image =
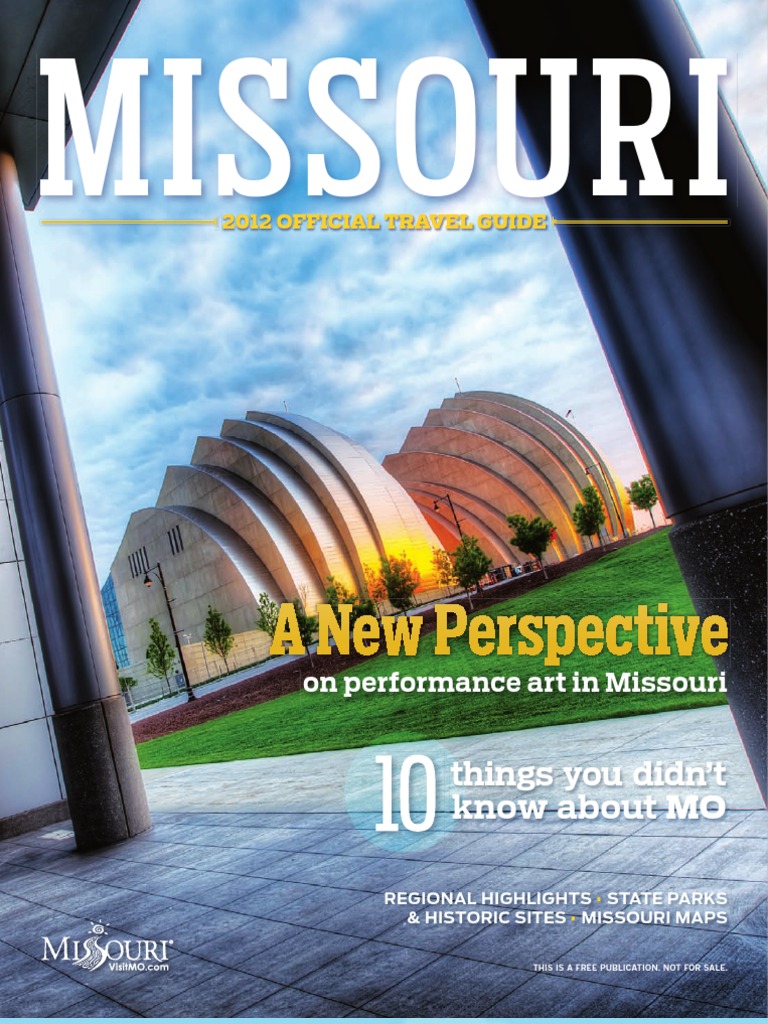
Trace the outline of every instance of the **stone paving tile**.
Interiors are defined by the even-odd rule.
[[[307,885],[308,893],[271,912],[270,916],[274,919],[306,926],[323,926],[329,917],[358,904],[367,897],[366,892],[358,889],[330,888]]]
[[[141,937],[154,938],[160,933],[173,936],[176,930],[186,927],[188,922],[209,913],[208,908],[194,903],[156,896],[144,895],[138,900],[135,893],[104,907],[105,914],[92,918],[88,914],[84,915],[88,920],[101,918],[123,931]]]
[[[734,930],[737,933],[754,935],[765,939],[768,935],[768,902],[763,902],[750,914],[739,923]]]
[[[238,971],[226,971],[174,995],[165,1001],[151,1007],[152,1017],[219,1017],[228,1018],[238,1013],[279,989],[279,985]]]
[[[261,952],[290,938],[295,938],[305,934],[304,929],[284,922],[261,920],[253,920],[239,928],[221,933],[217,936],[200,942],[194,950],[194,955],[202,959],[231,968],[237,967]]]
[[[123,915],[133,917],[145,900],[159,898],[145,894],[141,894],[134,891],[121,889],[114,886],[103,886],[93,887],[87,884],[82,887],[81,898],[70,901],[68,913],[81,919],[109,921],[112,917],[117,922]]]
[[[61,1007],[76,1004],[89,993],[82,985],[55,971],[46,968],[48,975],[34,975],[27,970],[24,987],[19,987],[16,994],[4,994],[0,987],[0,1015],[10,1018],[25,1017],[42,1017],[60,1014]]]
[[[369,1001],[366,1008],[388,1016],[449,1017],[463,1018],[477,1016],[526,981],[530,977],[527,973],[487,963],[478,964],[447,954],[391,988],[382,995]]]
[[[42,907],[31,907],[22,915],[3,922],[2,937],[5,943],[34,957],[41,956],[43,951],[43,937],[47,935],[53,937],[59,934],[64,935],[80,929],[87,931],[84,920],[70,915],[54,912]]]
[[[636,990],[618,989],[597,983],[572,979],[549,974],[537,974],[479,1016],[484,1017],[503,1017],[512,1018],[549,1017],[555,1015],[562,1018],[598,1018],[605,1017],[618,1018],[635,1017],[656,998],[653,994]]]
[[[295,987],[331,999],[335,999],[355,1007],[362,1006],[386,990],[402,981],[436,959],[436,954],[398,947],[374,941],[366,942],[301,980]]]
[[[306,852],[329,855],[339,854],[344,855],[360,855],[361,848],[371,845],[370,840],[365,834],[353,829],[348,829],[343,831],[337,831],[330,834],[319,832],[312,832],[312,842],[305,848]]]
[[[341,1003],[292,988],[283,988],[274,994],[249,1007],[234,1017],[261,1018],[310,1018],[343,1017],[350,1013],[350,1007]]]
[[[395,924],[398,919],[396,915],[398,909],[402,911],[405,908],[393,908],[384,904],[383,896],[379,893],[365,898],[352,906],[328,917],[322,924],[325,929],[345,935],[351,935],[361,938],[372,939],[377,937]]]
[[[441,953],[449,952],[469,938],[477,935],[490,926],[484,923],[473,924],[463,923],[461,925],[437,924],[427,926],[408,924],[406,916],[409,908],[399,908],[404,918],[378,936],[379,941]],[[424,912],[420,908],[416,911],[420,914]]]
[[[271,881],[266,885],[231,901],[225,908],[254,917],[269,918],[273,912],[280,909],[289,904],[294,900],[306,895],[308,890],[307,886],[301,882],[283,881]]]
[[[100,993],[143,1015],[154,1016],[154,1007],[180,996],[189,989],[227,973],[221,966],[188,954],[170,952],[170,970],[166,973],[137,973],[128,975],[111,972],[107,975],[103,968],[93,973],[89,983]]]
[[[459,832],[445,833],[429,847],[420,850],[406,851],[406,856],[427,862],[438,861],[456,863],[472,863],[472,851],[478,843],[493,839],[497,835],[501,838],[497,830],[490,836],[486,837],[474,832]],[[522,842],[526,845],[532,845],[541,840],[542,836],[532,836]],[[518,837],[506,836],[507,841],[510,837],[517,842]]]
[[[759,810],[759,811],[748,813],[744,817],[735,827],[728,832],[728,838],[768,838],[768,810]]]
[[[177,951],[190,952],[205,957],[206,948],[222,937],[230,937],[239,929],[253,928],[253,921],[248,916],[230,911],[205,908],[205,912],[187,921],[171,936],[174,941],[174,947]],[[153,920],[152,925],[155,935],[160,933]]]
[[[343,877],[345,886],[369,892],[376,892],[400,887],[410,878],[419,873],[422,869],[420,863],[416,861],[389,859],[364,859],[359,866],[353,866],[350,858],[347,863],[347,870]]]
[[[392,891],[414,892],[431,891],[455,891],[464,889],[471,885],[477,884],[494,870],[489,865],[481,865],[445,863],[423,864],[418,870],[404,879],[397,885],[392,887]]]
[[[677,963],[694,963],[705,957],[720,940],[717,933],[697,929],[656,925],[630,926],[603,925],[571,950],[560,962],[564,965],[565,976],[591,980],[594,972],[577,969],[577,965],[604,964],[635,965],[644,964],[661,966],[664,962]],[[620,971],[600,970],[600,979],[603,984],[661,993],[668,989],[675,981],[676,973],[660,970]]]
[[[564,829],[563,834],[584,834],[594,836],[621,836],[632,835],[643,829],[646,822],[641,820],[629,819],[605,820],[587,820],[577,821],[563,821]]]
[[[260,877],[275,880],[289,880],[295,877],[303,878],[305,874],[316,868],[321,868],[325,860],[321,855],[299,852],[292,853],[285,852],[256,869]]]
[[[694,833],[697,838],[706,837],[716,838],[726,834],[730,834],[749,816],[749,812],[743,811],[730,811],[718,819],[690,818],[678,819],[668,819],[665,815],[645,823],[641,830],[641,835],[683,836]]]
[[[764,840],[753,838],[733,838],[726,836],[673,872],[677,876],[685,876],[752,881],[768,881],[768,858],[766,858],[766,845]]]
[[[620,836],[590,836],[561,833],[544,839],[531,849],[513,856],[507,863],[513,865],[526,866],[535,868],[572,869],[580,868],[592,863],[601,855],[623,842]]]
[[[302,928],[301,932],[263,950],[258,954],[239,964],[239,970],[251,973],[259,977],[285,985],[294,984],[310,973],[322,969],[344,954],[361,945],[364,939]]]
[[[598,925],[571,921],[569,914],[564,924],[525,924],[491,925],[476,936],[461,943],[452,950],[453,954],[478,961],[499,964],[533,972],[535,963],[553,963],[568,954],[584,940],[598,930]]]
[[[234,904],[246,898],[258,900],[258,895],[270,883],[263,879],[244,876],[222,876],[224,880],[215,884],[209,891],[202,883],[198,894],[195,898],[196,902],[215,908],[232,908]]]
[[[472,843],[463,848],[458,849],[442,859],[457,863],[487,864],[492,866],[514,863],[518,860],[535,860],[535,848],[549,840],[542,834],[511,834],[498,830],[490,835],[477,837]]]
[[[715,1005],[765,1014],[767,1009],[766,1002],[765,975],[766,963],[764,942],[756,937],[731,933],[707,952],[702,964],[724,964],[727,968],[724,972],[706,971],[687,972],[672,985],[666,994],[671,996],[709,1002]]]
[[[713,1005],[707,1003],[690,1000],[675,998],[665,995],[656,999],[637,1016],[655,1018],[696,1018],[700,1019],[711,1018],[721,1019],[749,1017],[758,1017],[764,1020],[764,1014]]]
[[[656,874],[666,876],[685,866],[687,871],[688,863],[715,841],[709,838],[653,837],[629,836],[589,863],[589,869],[593,871],[620,871]],[[704,872],[691,871],[691,874],[704,876]]]
[[[92,1018],[135,1018],[141,1015],[107,997],[95,992],[89,992],[84,999],[71,1006],[62,1007],[47,1016],[51,1017],[87,1019]]]

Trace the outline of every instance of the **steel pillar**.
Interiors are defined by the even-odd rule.
[[[566,225],[557,227],[666,511],[675,524],[670,538],[693,600],[701,615],[724,610],[730,621],[730,646],[720,665],[728,674],[729,702],[764,797],[766,792],[765,523],[766,465],[766,194],[725,106],[719,107],[719,175],[728,181],[727,196],[689,197],[689,180],[698,176],[698,80],[689,75],[689,58],[701,56],[674,0],[639,0],[502,4],[494,0],[467,0],[490,55],[528,58],[527,76],[518,80],[517,108],[520,134],[537,177],[548,173],[550,151],[550,78],[539,74],[540,57],[578,58],[578,75],[571,79],[570,168],[566,186],[546,200],[553,218],[564,220],[727,220],[728,226]],[[653,142],[665,176],[675,181],[672,196],[639,196],[640,167],[633,146],[622,145],[621,176],[627,179],[627,196],[593,196],[593,179],[600,178],[600,79],[591,72],[594,57],[641,58],[661,64],[671,83],[670,121]],[[650,89],[644,80],[627,76],[621,86],[621,121],[628,125],[645,123],[650,109]]]
[[[0,389],[0,422],[31,594],[54,711],[53,721],[77,847],[87,849],[111,844],[149,829],[151,821],[124,699],[120,692],[57,387],[27,235],[14,161],[8,154],[0,154]]]

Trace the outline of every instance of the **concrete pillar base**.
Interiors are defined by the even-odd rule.
[[[152,824],[130,725],[122,696],[115,696],[56,713],[53,720],[72,822],[78,849],[85,850],[94,849],[127,839],[148,830]]]
[[[728,651],[717,660],[719,669],[725,672],[731,709],[764,800],[766,796],[768,769],[768,693],[766,687],[766,506],[763,501],[725,510],[673,528],[670,534],[671,543],[696,609],[701,615],[722,614],[728,619],[730,635]]]

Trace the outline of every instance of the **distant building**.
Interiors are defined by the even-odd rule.
[[[130,664],[120,612],[116,597],[113,578],[111,574],[101,589],[102,602],[104,607],[106,619],[115,660],[118,669],[128,668]]]

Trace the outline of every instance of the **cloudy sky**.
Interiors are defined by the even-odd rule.
[[[626,483],[646,471],[585,307],[554,232],[390,232],[224,231],[211,227],[51,227],[39,223],[50,218],[220,218],[227,212],[301,213],[310,211],[395,212],[536,212],[544,205],[512,198],[496,181],[493,88],[486,59],[462,0],[277,0],[204,3],[200,0],[143,0],[117,55],[149,58],[150,73],[143,86],[142,167],[151,187],[148,199],[113,197],[83,198],[76,172],[74,199],[42,199],[28,224],[100,581],[104,581],[131,512],[155,502],[167,464],[188,463],[197,435],[218,433],[223,419],[244,416],[248,409],[295,411],[333,426],[368,446],[378,458],[399,448],[408,430],[457,388],[507,391],[541,402],[563,415],[572,408],[576,425],[598,444]],[[401,72],[412,60],[432,54],[453,57],[469,68],[478,94],[479,127],[475,172],[468,187],[451,199],[425,199],[407,191],[399,176],[394,151],[394,97]],[[369,194],[349,201],[306,197],[306,153],[328,153],[331,172],[341,177],[358,169],[308,105],[305,87],[313,65],[329,56],[374,57],[378,60],[378,99],[364,102],[343,86],[337,95],[377,144],[383,158],[379,182]],[[242,175],[265,174],[258,150],[223,114],[218,98],[218,75],[229,61],[247,55],[289,58],[289,98],[272,102],[253,80],[243,92],[289,145],[293,168],[286,188],[267,200],[217,197],[216,153],[235,152]],[[705,54],[730,59],[725,94],[759,165],[765,168],[766,0],[686,0],[685,10]],[[203,181],[203,196],[193,199],[163,197],[162,181],[171,174],[170,81],[163,76],[164,57],[202,57],[203,73],[195,86],[195,172]],[[453,118],[444,92],[429,88],[420,109],[419,138],[426,175],[446,174],[452,158]],[[90,106],[98,120],[101,93]]]

